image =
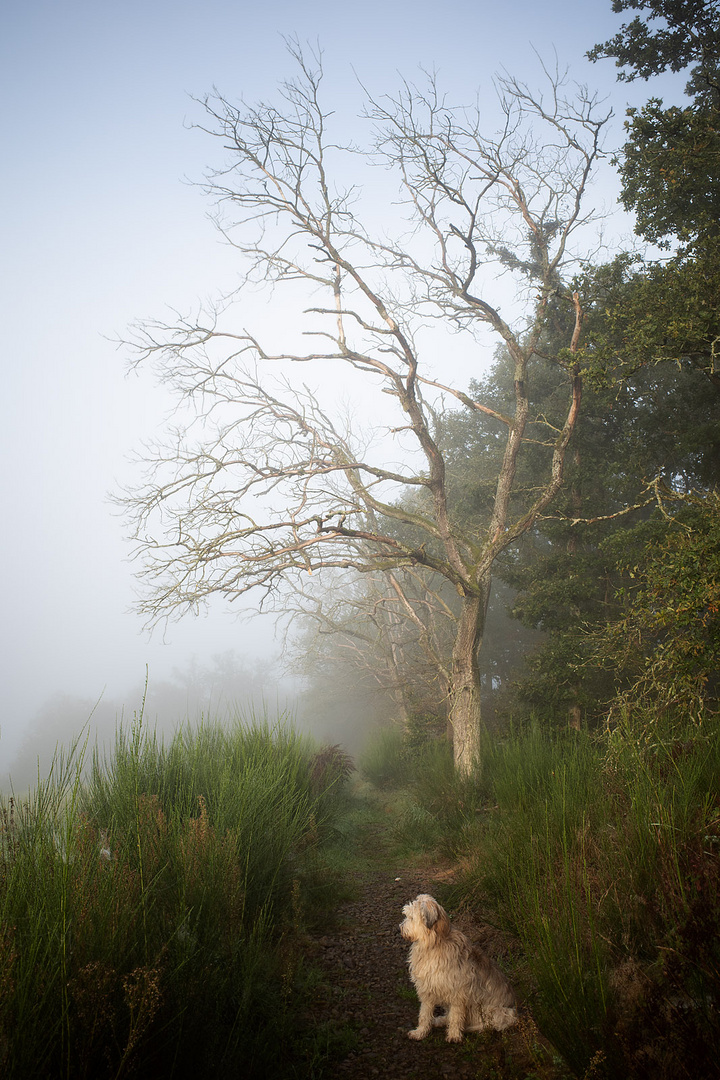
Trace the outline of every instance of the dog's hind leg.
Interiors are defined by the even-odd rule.
[[[434,1002],[421,1001],[418,1023],[416,1028],[408,1032],[409,1037],[418,1040],[425,1038],[431,1030],[433,1025]]]
[[[485,1010],[480,1006],[475,1006],[471,1011],[466,1019],[465,1032],[481,1032],[489,1028],[500,1031],[505,1030],[517,1022],[517,1011],[515,1007],[498,1007]]]

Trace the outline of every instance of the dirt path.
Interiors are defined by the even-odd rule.
[[[422,1043],[408,1039],[408,1031],[416,1025],[418,1005],[408,976],[406,961],[408,947],[398,932],[403,904],[422,892],[436,893],[438,884],[449,879],[449,869],[435,866],[357,873],[357,898],[340,906],[337,922],[326,935],[314,938],[314,960],[325,972],[326,982],[319,996],[315,1019],[336,1029],[347,1028],[354,1032],[358,1045],[343,1058],[336,1061],[328,1074],[347,1080],[415,1080],[440,1080],[444,1077],[505,1080],[559,1076],[528,1017],[510,1032],[466,1036],[462,1045],[446,1044],[442,1030],[434,1031]],[[458,918],[456,923],[490,954],[496,953],[489,930]]]

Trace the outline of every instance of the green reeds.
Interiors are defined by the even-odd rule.
[[[229,729],[211,723],[184,728],[165,746],[136,717],[130,731],[119,730],[114,753],[101,760],[96,754],[88,780],[81,781],[83,746],[56,757],[51,774],[22,804],[9,799],[0,808],[0,1075],[7,1078],[71,1077],[75,1080],[147,1076],[223,1075],[230,1069],[249,1077],[292,1076],[303,1055],[288,1048],[298,1038],[296,1012],[287,1005],[303,972],[291,940],[307,900],[303,891],[340,798],[343,770],[324,761],[319,770],[314,747],[283,724],[240,722]]]
[[[720,998],[720,850],[720,744],[717,725],[709,722],[704,730],[652,727],[633,724],[611,736],[549,735],[536,728],[485,747],[482,785],[489,800],[482,827],[466,852],[466,873],[455,897],[465,899],[511,935],[519,947],[515,976],[541,1030],[579,1076],[673,1077],[686,1075],[689,1062],[695,1076],[718,1060],[720,1029],[715,1004]]]

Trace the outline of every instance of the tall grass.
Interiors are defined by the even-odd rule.
[[[408,782],[411,776],[410,762],[403,730],[398,725],[388,727],[378,727],[366,744],[360,759],[360,769],[364,777],[378,788],[396,787]]]
[[[517,971],[539,1026],[578,1075],[661,1077],[715,1075],[720,1039],[716,1004],[720,997],[720,884],[718,838],[720,831],[720,742],[717,725],[683,731],[652,725],[652,738],[637,738],[635,722],[609,739],[573,734],[552,737],[536,729],[485,747],[485,783],[495,807],[487,813],[482,835],[467,853],[468,866],[461,888],[462,895],[490,914],[519,942],[524,960]]]
[[[590,855],[591,837],[603,834],[608,808],[602,793],[602,750],[592,740],[573,734],[551,738],[535,728],[486,748],[484,762],[486,787],[490,800],[482,835],[467,853],[467,868],[461,890],[519,942],[524,961],[516,975],[528,995],[537,1025],[581,1076],[599,1049],[606,1053],[603,1036],[609,1005],[604,941],[598,924]]]
[[[539,1027],[579,1077],[640,1078],[712,1077],[720,1073],[720,721],[710,718],[699,728],[670,717],[635,715],[611,734],[547,733],[536,725],[501,738],[484,737],[481,771],[470,780],[455,777],[447,748],[442,742],[415,751],[402,791],[396,794],[396,835],[402,844],[447,852],[459,858],[462,871],[449,903],[465,904],[505,931],[514,958],[512,974]],[[403,755],[407,770],[408,750],[388,749]]]
[[[218,1076],[232,1069],[250,1077],[311,1075],[312,1046],[304,1046],[292,998],[304,975],[293,937],[307,915],[318,870],[318,854],[340,804],[345,765],[338,755],[319,757],[311,745],[286,726],[251,722],[226,729],[212,723],[180,730],[167,746],[148,733],[137,716],[129,732],[120,730],[113,755],[94,759],[88,780],[81,780],[84,748],[56,757],[51,773],[22,804],[9,799],[0,809],[0,1075],[10,1078],[57,1077],[88,1078]]]
[[[392,833],[399,852],[412,853],[446,851],[456,855],[467,843],[467,831],[475,825],[478,812],[485,801],[475,778],[466,780],[456,774],[450,744],[443,738],[431,737],[420,740],[414,732],[410,738],[404,737],[401,728],[378,729],[366,746],[359,762],[360,772],[385,795],[392,805]]]

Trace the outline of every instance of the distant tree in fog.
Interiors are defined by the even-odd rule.
[[[303,677],[308,687],[302,700],[331,697],[344,714],[351,699],[360,698],[371,713],[399,722],[409,730],[424,726],[429,732],[442,730],[452,645],[461,606],[457,595],[439,575],[434,586],[411,570],[378,575],[356,575],[353,581],[346,571],[341,584],[329,577],[320,583],[313,580],[288,599],[287,613],[289,618],[287,652],[293,669]],[[479,659],[485,726],[492,725],[512,681],[525,673],[525,660],[541,636],[509,616],[516,593],[495,577],[487,612],[485,637]]]
[[[317,669],[331,668],[342,681],[350,681],[357,691],[384,696],[391,703],[394,716],[406,723],[413,711],[444,708],[453,638],[461,601],[442,576],[419,575],[413,567],[378,573],[329,575],[321,582],[303,582],[288,599],[284,612],[290,617],[290,653],[298,670],[315,682]]]

